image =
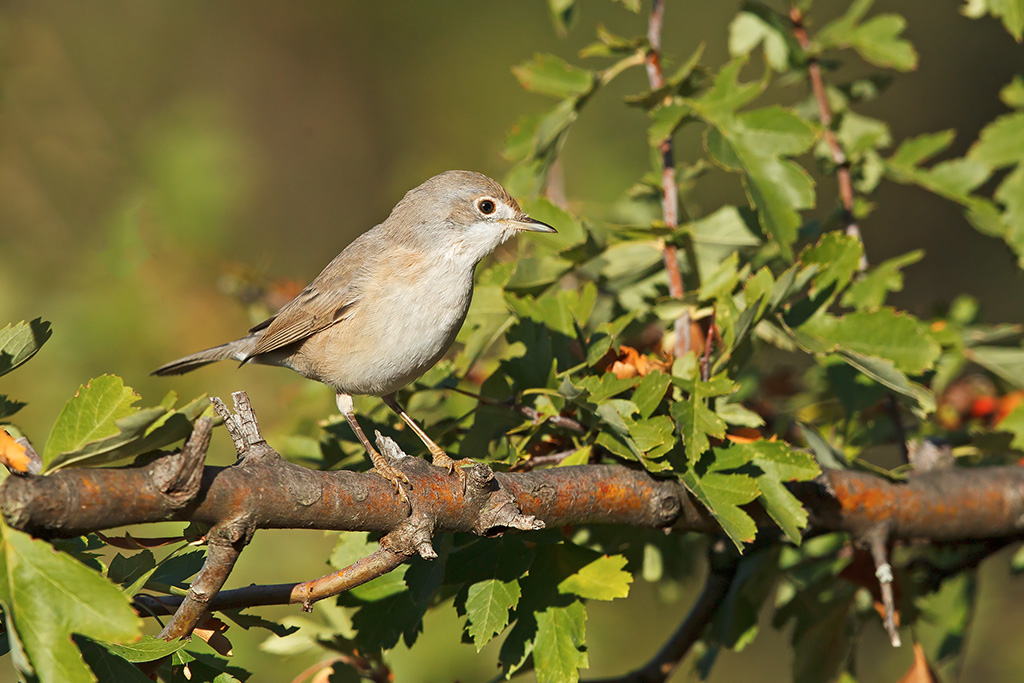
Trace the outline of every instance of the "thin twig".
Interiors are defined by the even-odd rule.
[[[408,556],[384,548],[380,549],[340,571],[311,581],[297,583],[249,586],[237,589],[221,591],[205,603],[210,610],[224,610],[266,605],[301,604],[306,611],[315,602],[351,589],[389,572],[408,560]],[[143,615],[168,613],[179,608],[187,598],[180,596],[158,596],[141,594],[135,597],[136,611],[146,611]]]
[[[892,566],[889,562],[887,545],[888,535],[885,525],[880,525],[867,534],[867,544],[876,569],[875,575],[879,582],[884,612],[883,622],[893,647],[899,647],[901,642],[896,621],[896,612],[893,588],[894,575]]]
[[[715,541],[709,551],[709,572],[701,593],[683,622],[654,657],[640,668],[619,677],[602,679],[601,683],[664,683],[673,673],[692,647],[701,637],[730,590],[739,564],[739,556],[728,541],[720,538]]]
[[[670,136],[659,142],[658,147],[662,162],[662,206],[663,220],[666,226],[673,230],[679,226],[679,201],[672,138]],[[649,84],[654,91],[664,87],[664,79],[661,65],[661,39],[664,10],[664,0],[652,0],[647,34],[649,46],[645,61]],[[663,247],[663,258],[669,282],[669,293],[673,298],[682,299],[685,293],[676,247],[666,243]],[[690,334],[690,312],[686,308],[675,322],[674,329],[676,335],[675,356],[680,357],[691,351]]]
[[[569,449],[558,452],[549,454],[533,456],[511,467],[508,471],[523,472],[527,472],[546,465],[556,465],[564,460],[569,456],[577,452],[578,449]]]
[[[835,164],[846,234],[856,237],[863,244],[861,233],[853,215],[854,203],[854,191],[849,160],[832,129],[833,116],[825,88],[819,60],[816,56],[808,55],[808,75],[818,108],[823,130],[823,136],[831,152]],[[804,25],[804,17],[801,10],[795,6],[790,9],[789,15],[793,26],[793,34],[802,49],[807,52],[812,46],[809,36]],[[862,250],[859,266],[861,272],[865,271],[869,265],[865,254]]]
[[[453,391],[475,399],[484,405],[507,408],[520,413],[535,423],[544,421],[551,425],[559,427],[581,434],[586,433],[586,428],[575,419],[560,415],[544,416],[537,410],[530,406],[517,403],[512,400],[502,401],[455,387]]]

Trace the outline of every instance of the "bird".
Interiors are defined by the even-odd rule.
[[[307,287],[270,317],[251,328],[246,336],[169,362],[154,371],[154,375],[177,375],[220,360],[283,366],[335,390],[337,406],[369,455],[374,471],[390,482],[403,500],[409,500],[402,483],[409,479],[375,449],[357,422],[352,395],[378,396],[425,443],[435,465],[466,479],[461,467],[473,463],[469,458],[455,461],[437,445],[397,402],[396,393],[435,365],[450,348],[465,319],[472,299],[475,265],[506,241],[519,232],[556,233],[555,227],[529,217],[500,183],[479,172],[452,170],[435,175],[404,195],[384,221],[359,236],[340,252]]]

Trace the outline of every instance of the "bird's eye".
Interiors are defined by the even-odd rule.
[[[485,215],[490,215],[494,213],[496,209],[496,205],[494,201],[490,199],[482,199],[477,203],[477,207],[480,212]]]

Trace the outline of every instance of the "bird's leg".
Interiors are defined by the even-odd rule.
[[[456,460],[452,459],[444,450],[433,441],[405,411],[397,402],[395,394],[390,394],[382,397],[383,401],[395,412],[426,445],[432,456],[432,462],[434,466],[445,468],[450,473],[457,472],[461,480],[465,481],[465,474],[460,467],[474,464],[474,460],[467,458]]]
[[[400,498],[404,501],[409,501],[402,482],[408,483],[408,479],[404,473],[391,465],[387,461],[373,446],[361,428],[356,419],[353,400],[350,395],[338,392],[335,402],[359,440],[365,448],[373,465],[373,469],[381,476],[393,484]]]

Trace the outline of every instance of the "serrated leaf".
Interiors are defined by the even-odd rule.
[[[82,386],[66,404],[55,422],[48,439],[43,457],[46,468],[52,470],[70,466],[93,466],[126,459],[163,447],[188,436],[194,422],[208,406],[205,396],[200,397],[176,410],[163,407],[140,409],[133,405],[140,397],[117,376],[103,375]]]
[[[906,20],[901,16],[894,14],[882,14],[863,22],[861,20],[873,4],[875,0],[855,0],[844,15],[822,28],[816,37],[823,47],[844,48],[853,48],[867,61],[878,66],[888,67],[903,71],[909,71],[917,67],[917,54],[912,45],[900,36],[906,24]]]
[[[44,462],[49,466],[60,454],[74,452],[89,444],[115,435],[121,432],[116,421],[135,415],[139,410],[132,405],[141,399],[131,388],[125,386],[121,378],[113,375],[103,375],[80,387],[73,398],[69,400],[55,422],[48,439],[44,453]]]
[[[901,291],[903,287],[903,278],[902,269],[919,261],[923,258],[924,254],[923,250],[916,250],[906,254],[890,259],[879,264],[870,270],[850,286],[843,296],[842,301],[843,305],[863,310],[877,310],[883,306],[889,293]]]
[[[486,643],[503,630],[509,624],[509,610],[515,608],[521,595],[518,581],[501,581],[494,578],[475,583],[468,587],[465,603],[466,614],[468,622],[467,631],[479,652]]]
[[[50,323],[37,318],[27,323],[23,321],[15,324],[9,324],[0,330],[0,376],[8,373],[31,358],[52,335]]]
[[[892,361],[900,370],[909,374],[920,374],[932,368],[941,353],[941,348],[928,331],[927,326],[909,314],[898,312],[891,308],[883,308],[876,311],[860,311],[838,317],[822,314],[814,315],[798,327],[798,331],[814,338],[824,345],[824,352],[842,350],[868,356],[874,356]]]
[[[728,108],[742,90],[734,82],[731,96],[720,75],[715,87],[701,98],[687,101],[699,116],[712,125],[705,137],[705,144],[713,159],[728,170],[741,172],[748,199],[755,210],[765,232],[775,238],[787,259],[792,257],[791,247],[800,224],[799,210],[810,208],[814,205],[814,182],[804,169],[786,157],[799,154],[810,148],[816,137],[815,129],[797,114],[776,105],[738,114]],[[735,73],[725,68],[722,72],[735,78]]]
[[[523,87],[530,91],[559,98],[579,97],[590,92],[595,82],[593,73],[588,70],[577,67],[556,56],[548,54],[535,55],[533,60],[512,68],[512,72]]]
[[[808,265],[815,264],[819,266],[813,280],[816,288],[822,290],[834,285],[837,291],[845,288],[850,282],[857,271],[863,254],[862,244],[857,237],[834,231],[824,234],[816,245],[810,246],[801,253],[799,261]]]
[[[709,510],[738,549],[742,550],[743,544],[752,541],[756,534],[756,523],[740,506],[751,502],[759,496],[759,489],[755,481],[749,476],[742,474],[726,474],[710,471],[699,478],[691,468],[680,476],[688,490]]]
[[[558,591],[562,593],[571,593],[585,599],[608,600],[627,597],[632,579],[632,575],[624,569],[628,559],[622,555],[605,556],[597,558],[558,584]]]
[[[802,541],[800,530],[807,527],[808,516],[800,501],[784,486],[784,482],[812,480],[820,474],[820,469],[810,454],[795,449],[785,442],[777,441],[758,440],[753,442],[731,445],[730,450],[739,450],[747,460],[757,466],[764,473],[756,478],[757,485],[761,492],[761,499],[768,513],[790,540],[798,544]]]
[[[1024,159],[1024,112],[1015,112],[997,118],[980,131],[978,139],[968,151],[967,158],[995,168],[1001,167],[1017,163]]]
[[[663,400],[671,382],[671,378],[662,372],[656,370],[649,373],[642,378],[633,393],[632,400],[639,412],[639,416],[645,419],[651,416]]]
[[[537,628],[533,652],[538,683],[576,683],[579,679],[579,669],[589,666],[588,656],[585,650],[585,629],[586,613],[584,605],[577,600],[566,607],[552,606],[536,614]]]
[[[140,637],[142,624],[119,589],[93,570],[42,541],[33,539],[26,534],[0,524],[0,600],[34,672],[19,667],[27,678],[33,674],[43,683],[92,683],[95,679],[86,666],[71,639],[73,632],[102,641],[128,643]]]
[[[688,462],[695,463],[710,446],[709,437],[720,438],[724,437],[727,425],[707,404],[707,398],[730,394],[737,390],[738,386],[722,374],[707,381],[703,381],[699,379],[683,380],[678,383],[690,394],[686,399],[674,402],[671,409],[672,415],[681,434]]]
[[[951,145],[955,137],[955,133],[952,129],[933,133],[928,133],[904,140],[888,160],[889,165],[895,168],[904,169],[914,167],[919,165],[945,150]]]

